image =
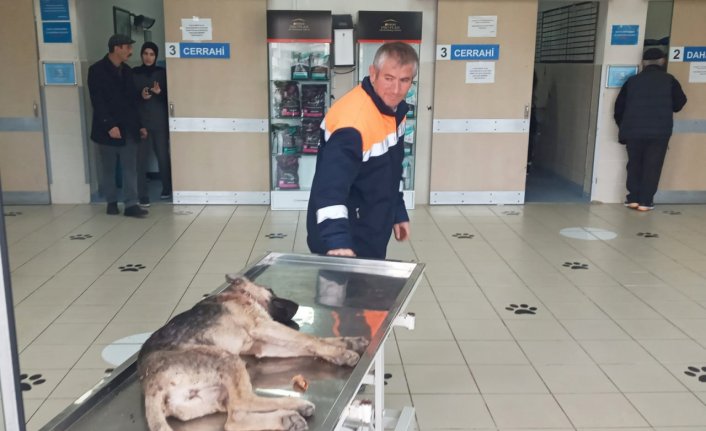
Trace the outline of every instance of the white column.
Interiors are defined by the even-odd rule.
[[[601,8],[608,8],[602,17],[598,32],[599,40],[596,47],[597,53],[597,63],[602,63],[601,68],[602,72],[596,138],[596,143],[591,200],[609,203],[623,202],[626,192],[625,186],[627,157],[625,146],[618,144],[618,129],[613,118],[614,104],[620,89],[605,88],[608,65],[639,65],[642,56],[648,5],[648,0],[611,0],[600,4]],[[639,25],[638,45],[611,45],[612,25]]]
[[[88,184],[82,116],[80,98],[81,73],[79,59],[79,49],[77,29],[77,17],[75,0],[69,0],[69,6],[72,35],[72,43],[43,43],[43,36],[39,0],[34,0],[40,69],[44,61],[74,62],[78,86],[44,86],[42,70],[40,70],[41,85],[44,91],[44,120],[47,133],[48,165],[50,177],[50,191],[52,203],[60,204],[73,203],[90,203],[90,188]]]

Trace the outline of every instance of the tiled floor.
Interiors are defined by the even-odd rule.
[[[417,312],[417,330],[396,329],[386,348],[391,379],[386,387],[388,405],[414,404],[420,430],[580,430],[667,431],[706,430],[706,206],[661,206],[649,214],[630,211],[620,205],[538,204],[522,206],[419,207],[412,212],[412,241],[391,244],[389,258],[424,261],[428,268],[408,310]],[[150,217],[140,220],[105,215],[103,205],[7,207],[6,216],[22,371],[29,389],[24,394],[29,429],[37,429],[98,380],[113,364],[103,359],[107,352],[130,352],[139,345],[139,334],[148,333],[222,283],[224,273],[241,269],[268,250],[306,252],[304,212],[271,212],[265,207],[152,205]]]

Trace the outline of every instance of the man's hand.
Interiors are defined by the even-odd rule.
[[[141,92],[141,95],[144,100],[148,100],[151,99],[152,95],[150,94],[149,89],[148,87],[144,87]]]
[[[327,255],[332,256],[334,256],[355,257],[357,257],[356,256],[355,252],[351,249],[334,249],[329,251],[328,250]]]
[[[140,137],[142,140],[146,139],[148,135],[148,132],[146,128],[141,128],[139,129]]]
[[[120,130],[117,126],[115,126],[108,131],[109,135],[112,139],[120,139],[122,138]]]
[[[397,241],[404,241],[409,239],[410,233],[410,227],[409,222],[402,222],[393,225],[394,236]]]

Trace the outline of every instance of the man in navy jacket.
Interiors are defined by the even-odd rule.
[[[147,137],[147,130],[141,125],[137,105],[139,92],[135,87],[131,70],[125,62],[131,56],[133,40],[124,35],[118,34],[109,37],[109,53],[89,68],[87,82],[93,109],[91,139],[98,144],[98,153],[101,164],[101,190],[108,204],[106,212],[111,215],[118,214],[117,198],[118,192],[115,177],[116,164],[119,158],[122,168],[122,187],[125,206],[124,215],[132,217],[144,217],[148,212],[138,206],[137,185],[137,152],[139,141]]]
[[[654,208],[653,198],[657,190],[662,168],[673,127],[673,113],[681,110],[686,103],[687,99],[678,81],[664,70],[666,62],[664,52],[658,48],[650,48],[643,55],[643,70],[638,74],[628,79],[622,87],[615,104],[614,117],[619,129],[619,141],[626,145],[628,156],[626,188],[628,192],[625,203],[627,207],[643,211],[648,211]]]
[[[410,45],[400,42],[392,42],[379,47],[369,71],[369,77],[334,104],[322,123],[322,143],[318,153],[307,216],[307,242],[311,251],[315,253],[340,256],[385,258],[391,232],[399,242],[408,239],[410,232],[409,221],[400,187],[404,149],[405,118],[409,108],[404,100],[411,86],[418,67],[418,56]]]

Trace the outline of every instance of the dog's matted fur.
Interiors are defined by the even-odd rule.
[[[166,417],[172,416],[184,421],[219,412],[227,413],[225,431],[284,430],[297,431],[307,429],[306,418],[314,413],[314,405],[307,400],[293,397],[272,398],[259,396],[254,393],[245,364],[239,355],[252,355],[256,357],[289,357],[314,356],[337,365],[353,366],[359,361],[359,353],[369,344],[365,337],[321,338],[299,332],[273,320],[269,312],[271,302],[275,297],[271,290],[238,276],[228,276],[229,286],[218,294],[202,300],[189,310],[176,316],[153,334],[143,345],[138,356],[138,372],[144,393],[147,423],[151,431],[172,431]]]

